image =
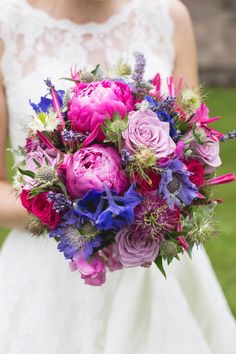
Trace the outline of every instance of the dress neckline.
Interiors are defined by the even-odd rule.
[[[35,16],[36,15],[41,18],[45,18],[43,19],[48,21],[47,22],[58,26],[62,28],[67,28],[69,27],[77,32],[85,32],[90,31],[101,32],[108,29],[109,30],[113,28],[122,21],[124,21],[128,17],[131,12],[137,8],[141,0],[131,0],[122,6],[119,11],[111,15],[104,21],[100,23],[99,22],[91,21],[84,23],[78,23],[68,18],[58,18],[58,19],[54,17],[46,11],[40,8],[35,7],[28,2],[28,0],[21,0],[21,2],[27,11]]]

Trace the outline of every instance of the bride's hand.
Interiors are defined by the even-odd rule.
[[[0,128],[1,126],[0,133],[0,226],[3,226],[13,228],[24,229],[25,224],[27,219],[27,213],[16,196],[11,186],[7,181],[6,174],[6,146],[8,129],[7,116],[6,100],[4,87],[2,75],[0,71]],[[3,47],[0,42],[0,61],[2,56],[3,51]]]

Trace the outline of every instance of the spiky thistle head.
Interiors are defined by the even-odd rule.
[[[136,151],[135,157],[136,163],[143,167],[143,168],[147,169],[151,168],[155,168],[156,164],[156,157],[153,151],[149,148],[141,148],[137,153]]]
[[[215,237],[215,231],[216,233],[214,215],[215,204],[211,205],[201,206],[194,208],[192,215],[184,220],[183,227],[187,232],[186,240],[192,243],[196,243],[198,245],[202,244],[211,239]]]
[[[156,170],[156,157],[153,151],[149,148],[140,148],[133,156],[132,154],[132,159],[129,159],[130,162],[127,164],[126,169],[127,172],[130,176],[137,175],[142,179],[149,183],[150,183],[150,179],[148,175],[147,171],[154,170]]]
[[[130,65],[126,62],[124,60],[120,60],[117,65],[115,69],[115,74],[118,76],[127,76],[131,75],[132,71],[132,69]]]
[[[162,198],[151,195],[149,195],[144,198],[143,202],[138,205],[135,210],[135,231],[140,232],[147,237],[157,238],[161,241],[163,241],[166,234],[176,229],[178,223],[179,217],[179,211],[176,209],[170,210],[168,206]]]
[[[90,83],[94,81],[95,77],[93,73],[88,71],[82,71],[80,74],[80,80],[83,82]]]
[[[164,258],[165,259],[169,258],[173,258],[176,257],[179,252],[179,250],[178,246],[176,242],[169,240],[165,240],[161,245],[160,252],[160,256]]]
[[[196,111],[200,106],[202,102],[202,98],[199,89],[195,89],[187,87],[185,87],[180,93],[178,97],[177,98],[177,104],[179,104],[183,109],[186,113],[190,113],[190,114]]]
[[[52,167],[48,166],[41,166],[37,171],[35,175],[35,179],[40,182],[42,183],[53,182],[56,178],[56,172]]]

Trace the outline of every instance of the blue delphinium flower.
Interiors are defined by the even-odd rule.
[[[132,185],[127,192],[123,196],[119,196],[114,192],[107,189],[106,191],[100,192],[93,190],[89,191],[83,198],[77,201],[74,205],[75,213],[83,217],[87,217],[93,221],[98,229],[106,231],[107,230],[119,230],[126,225],[134,223],[134,209],[143,199],[135,190],[134,185]]]
[[[159,192],[163,197],[166,201],[169,207],[169,208],[173,210],[175,205],[180,207],[181,203],[186,205],[190,205],[194,198],[198,197],[198,190],[196,186],[189,180],[190,173],[187,169],[184,163],[178,159],[174,159],[169,161],[165,166],[162,171],[162,177],[159,186]]]
[[[58,251],[63,252],[66,259],[72,259],[75,254],[79,252],[86,261],[93,253],[94,249],[100,247],[102,243],[102,235],[98,233],[92,222],[82,217],[75,214],[72,207],[63,217],[62,221],[57,227],[57,228],[49,233],[49,237],[55,237],[59,239],[58,246]]]
[[[31,106],[37,114],[40,113],[47,113],[49,109],[50,108],[51,108],[53,104],[52,103],[52,99],[47,97],[48,95],[48,94],[42,97],[41,98],[39,103],[34,103],[30,100],[29,102]],[[60,105],[61,107],[63,104],[63,99],[65,92],[64,90],[58,90],[57,92]]]

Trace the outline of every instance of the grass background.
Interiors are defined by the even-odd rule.
[[[219,220],[218,233],[217,239],[208,243],[206,248],[230,306],[236,318],[236,231],[236,183],[229,184],[215,187],[215,197],[224,199],[225,203],[218,206],[216,215]],[[236,129],[236,89],[230,88],[213,88],[208,90],[208,96],[207,100],[211,111],[211,116],[221,115],[222,119],[214,124],[214,128],[224,133]],[[236,139],[222,144],[221,145],[221,155],[223,162],[223,167],[220,167],[219,174],[230,172],[236,173]],[[6,237],[8,230],[0,228],[0,247]],[[11,178],[11,171],[12,159],[8,152],[8,158],[9,178]]]

